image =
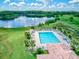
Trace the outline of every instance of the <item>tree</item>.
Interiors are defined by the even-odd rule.
[[[34,50],[35,45],[35,41],[34,40],[30,40],[29,44],[30,42],[30,52],[33,52]]]
[[[72,17],[70,17],[69,21],[70,19],[70,22],[73,22],[74,18]]]
[[[31,39],[30,33],[29,32],[25,32],[25,36],[27,39]]]

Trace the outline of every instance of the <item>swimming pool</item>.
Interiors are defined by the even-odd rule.
[[[53,32],[39,32],[39,35],[40,43],[46,44],[47,43],[56,43],[54,44],[60,43],[60,40],[55,36]]]

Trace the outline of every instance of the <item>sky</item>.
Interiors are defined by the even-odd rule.
[[[29,10],[41,10],[48,11],[46,10],[53,11],[79,11],[79,0],[0,0],[0,10],[11,10],[15,11],[16,10],[20,11]]]

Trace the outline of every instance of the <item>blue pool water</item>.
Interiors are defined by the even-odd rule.
[[[40,32],[39,34],[40,42],[42,43],[46,43],[44,44],[49,43],[60,43],[60,40],[53,34],[55,33],[49,32]]]

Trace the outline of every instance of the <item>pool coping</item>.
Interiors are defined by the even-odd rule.
[[[55,44],[55,43],[47,43],[42,44],[40,41],[39,34],[41,32],[52,32],[57,38],[60,42],[61,43],[56,43],[57,46],[57,44],[63,44],[64,43],[63,36],[59,35],[56,31],[52,30],[53,31],[48,30],[46,31],[35,31],[32,35],[32,40],[36,41],[35,42],[36,48],[45,47],[46,49],[46,45],[49,44]]]

